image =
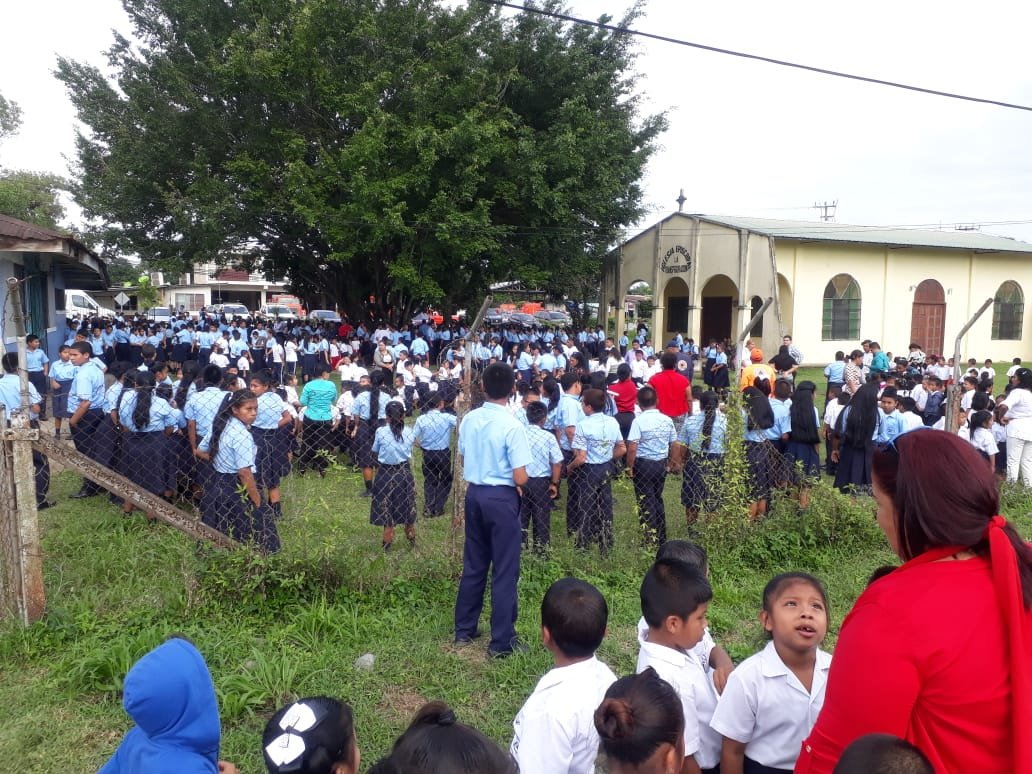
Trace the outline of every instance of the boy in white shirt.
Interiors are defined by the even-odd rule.
[[[594,714],[609,687],[616,679],[610,668],[596,658],[595,653],[606,632],[608,609],[604,597],[593,585],[569,576],[553,583],[546,592],[541,606],[542,636],[545,647],[553,654],[555,666],[541,679],[515,719],[511,753],[521,771],[554,774],[593,774],[600,740],[594,724]]]
[[[684,717],[684,759],[681,774],[698,774],[702,770],[716,768],[720,763],[721,737],[709,726],[717,701],[716,691],[698,660],[690,651],[702,640],[706,627],[706,614],[712,595],[710,584],[699,569],[677,559],[660,559],[647,571],[641,587],[642,612],[649,627],[646,637],[641,640],[636,671],[640,673],[650,666],[676,690],[681,700]]]

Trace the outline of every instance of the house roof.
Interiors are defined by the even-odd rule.
[[[879,244],[901,247],[926,247],[969,250],[980,252],[1009,252],[1032,253],[1032,244],[1009,238],[975,231],[937,230],[896,227],[883,227],[863,226],[824,222],[768,219],[751,217],[695,215],[702,221],[783,239],[793,239],[809,241]]]
[[[71,234],[30,223],[0,213],[0,251],[49,253],[61,266],[65,277],[66,287],[88,290],[104,290],[110,285],[106,264],[97,254]]]

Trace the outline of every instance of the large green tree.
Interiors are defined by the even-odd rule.
[[[53,174],[0,168],[0,213],[25,221],[52,228],[57,227],[65,212],[59,198],[59,192],[67,190],[68,184],[63,178]],[[22,117],[21,109],[16,102],[7,99],[0,93],[0,141],[17,133],[20,129]]]
[[[78,201],[87,215],[106,222],[105,241],[169,271],[212,258],[286,276],[306,298],[328,297],[356,313],[374,297],[373,312],[400,320],[427,302],[448,310],[471,304],[492,281],[519,279],[562,297],[577,285],[597,286],[599,259],[620,228],[640,218],[642,194],[638,182],[665,123],[662,116],[641,116],[635,93],[629,37],[525,14],[507,18],[485,2],[448,10],[429,0],[124,0],[136,40],[118,38],[109,53],[114,82],[92,66],[60,59],[58,71],[88,131],[78,137]]]

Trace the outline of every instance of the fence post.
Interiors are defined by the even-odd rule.
[[[954,353],[953,384],[949,386],[947,390],[945,428],[947,432],[956,433],[958,429],[957,424],[957,417],[960,407],[962,390],[961,385],[961,340],[978,319],[993,303],[993,298],[988,298],[961,329],[955,338]]]
[[[30,428],[29,411],[30,404],[27,371],[26,327],[18,279],[8,278],[8,296],[12,309],[12,320],[16,332],[21,401],[20,409],[9,418],[9,428],[4,424],[3,432],[11,447],[11,478],[13,482],[13,509],[16,516],[16,536],[18,548],[18,612],[23,625],[30,625],[41,618],[45,609],[45,594],[42,570],[42,552],[40,547],[32,443],[38,439],[38,430]]]

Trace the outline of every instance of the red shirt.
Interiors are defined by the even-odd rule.
[[[988,559],[928,561],[936,556],[930,551],[872,584],[859,598],[843,624],[833,658],[823,709],[797,761],[795,773],[831,772],[845,747],[858,737],[871,733],[886,733],[901,737],[921,749],[939,774],[1018,771],[1011,720],[1012,690],[1009,646]],[[1032,615],[1025,610],[1022,624],[1028,631]],[[1019,765],[1027,772],[1031,761],[1025,760]]]
[[[690,380],[675,370],[663,370],[651,377],[648,383],[657,391],[658,407],[660,412],[672,418],[691,413],[691,407],[687,400],[686,391],[690,384]]]
[[[607,387],[608,391],[614,394],[617,411],[619,413],[633,413],[637,399],[638,388],[632,380],[628,379],[624,381],[617,381]]]

